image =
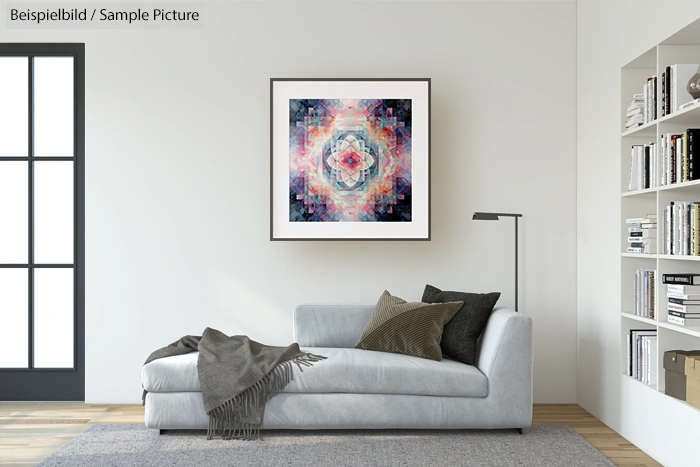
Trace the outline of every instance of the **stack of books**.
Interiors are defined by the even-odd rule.
[[[658,369],[657,356],[657,330],[632,329],[627,336],[628,357],[627,360],[627,375],[649,385],[655,385]]]
[[[656,306],[655,296],[656,286],[656,270],[652,269],[640,269],[636,271],[634,285],[634,310],[636,315],[647,318],[655,319],[656,313],[655,314]]]
[[[687,104],[694,103],[695,99],[687,90],[687,85],[690,80],[698,71],[700,65],[696,64],[674,64],[676,65],[667,66],[664,73],[662,73],[661,88],[661,115],[664,116],[683,109]]]
[[[643,218],[628,218],[626,221],[628,228],[628,244],[627,253],[657,254],[657,214],[649,214]]]
[[[657,175],[657,155],[656,144],[652,142],[645,145],[633,145],[631,154],[630,173],[629,183],[628,187],[629,191],[633,191],[643,189],[656,187],[658,178]]]
[[[700,202],[684,201],[675,201],[663,209],[663,222],[661,236],[661,246],[664,254],[673,255],[683,255],[700,256]]]
[[[700,129],[691,128],[681,133],[669,133],[661,135],[661,185],[667,185],[700,179],[700,171],[695,166],[696,162],[694,159],[700,148],[695,148],[695,142],[700,143]]]
[[[625,128],[628,129],[644,124],[644,109],[645,105],[644,94],[634,94],[633,99],[627,109],[626,116]]]
[[[663,274],[663,283],[667,285],[668,308],[668,322],[682,326],[691,327],[695,326],[700,327],[700,274],[679,273],[675,274]]]

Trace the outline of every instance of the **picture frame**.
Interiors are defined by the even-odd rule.
[[[430,241],[430,129],[431,79],[425,78],[270,78],[270,241],[307,240],[397,240]]]

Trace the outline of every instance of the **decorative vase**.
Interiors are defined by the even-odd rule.
[[[700,70],[698,70],[691,78],[688,83],[687,88],[688,93],[695,99],[700,99]]]

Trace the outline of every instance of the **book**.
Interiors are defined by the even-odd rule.
[[[672,74],[670,66],[667,66],[665,72],[664,100],[664,106],[665,114],[667,115],[671,113],[671,105],[669,93],[670,91]]]
[[[700,99],[694,99],[694,100],[681,105],[679,108],[679,110],[683,110],[694,107],[700,103]]]
[[[671,85],[672,99],[672,107],[671,112],[675,112],[679,110],[680,106],[694,100],[693,96],[689,94],[686,87],[688,82],[697,71],[700,65],[696,64],[676,64],[672,66],[672,81]]]
[[[627,241],[630,243],[637,243],[641,242],[644,243],[648,243],[652,241],[656,242],[656,238],[655,236],[651,237],[646,236],[642,237],[643,236],[639,236],[635,237],[628,237]]]
[[[700,137],[700,129],[691,128],[686,130],[687,138],[687,151],[688,157],[689,175],[688,179],[691,181],[695,180],[700,179],[700,172],[695,170],[695,166],[694,156],[698,149],[694,147]]]
[[[696,326],[700,328],[700,320],[691,320],[686,318],[682,318],[677,316],[669,315],[668,318],[668,323],[675,324],[682,326]]]
[[[696,285],[700,285],[700,274],[686,273],[672,273],[662,275],[662,280],[664,284]]]
[[[667,298],[669,299],[673,298],[681,300],[700,300],[700,294],[688,294],[676,293],[668,292],[667,294]]]
[[[647,218],[630,218],[626,219],[626,221],[627,224],[641,224]]]
[[[671,315],[678,317],[690,319],[700,319],[700,312],[682,312],[668,309],[668,314]]]
[[[669,297],[668,300],[669,303],[674,303],[682,305],[700,305],[700,299],[696,300],[688,300],[680,299]]]
[[[642,342],[643,338],[650,337],[656,338],[657,334],[657,330],[637,329],[632,329],[627,337],[628,351],[628,375],[636,379],[640,378],[642,374],[641,367],[643,357],[642,346]]]
[[[686,285],[673,283],[669,283],[667,286],[667,293],[686,294],[700,294],[700,285]]]
[[[696,312],[700,312],[700,305],[681,305],[673,303],[669,303],[668,306],[668,310],[670,310],[683,313]]]

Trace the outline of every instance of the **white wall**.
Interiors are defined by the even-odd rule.
[[[575,3],[571,2],[258,2],[215,3],[205,30],[20,31],[0,29],[1,41],[86,42],[86,401],[113,403],[139,401],[141,365],[151,351],[186,334],[200,334],[206,325],[280,346],[291,341],[291,309],[300,302],[375,302],[384,289],[410,300],[419,300],[426,282],[448,289],[504,292],[500,304],[512,305],[512,222],[471,222],[473,210],[521,211],[521,309],[534,317],[536,402],[576,402],[575,221]],[[432,242],[269,242],[269,77],[401,77],[432,77]]]
[[[577,232],[577,296],[579,376],[578,401],[583,407],[665,465],[680,466],[698,465],[696,449],[700,433],[700,414],[660,394],[631,390],[630,381],[620,377],[620,249],[619,236],[620,208],[620,68],[700,16],[700,2],[688,0],[577,0],[578,111],[577,182],[578,227]]]

